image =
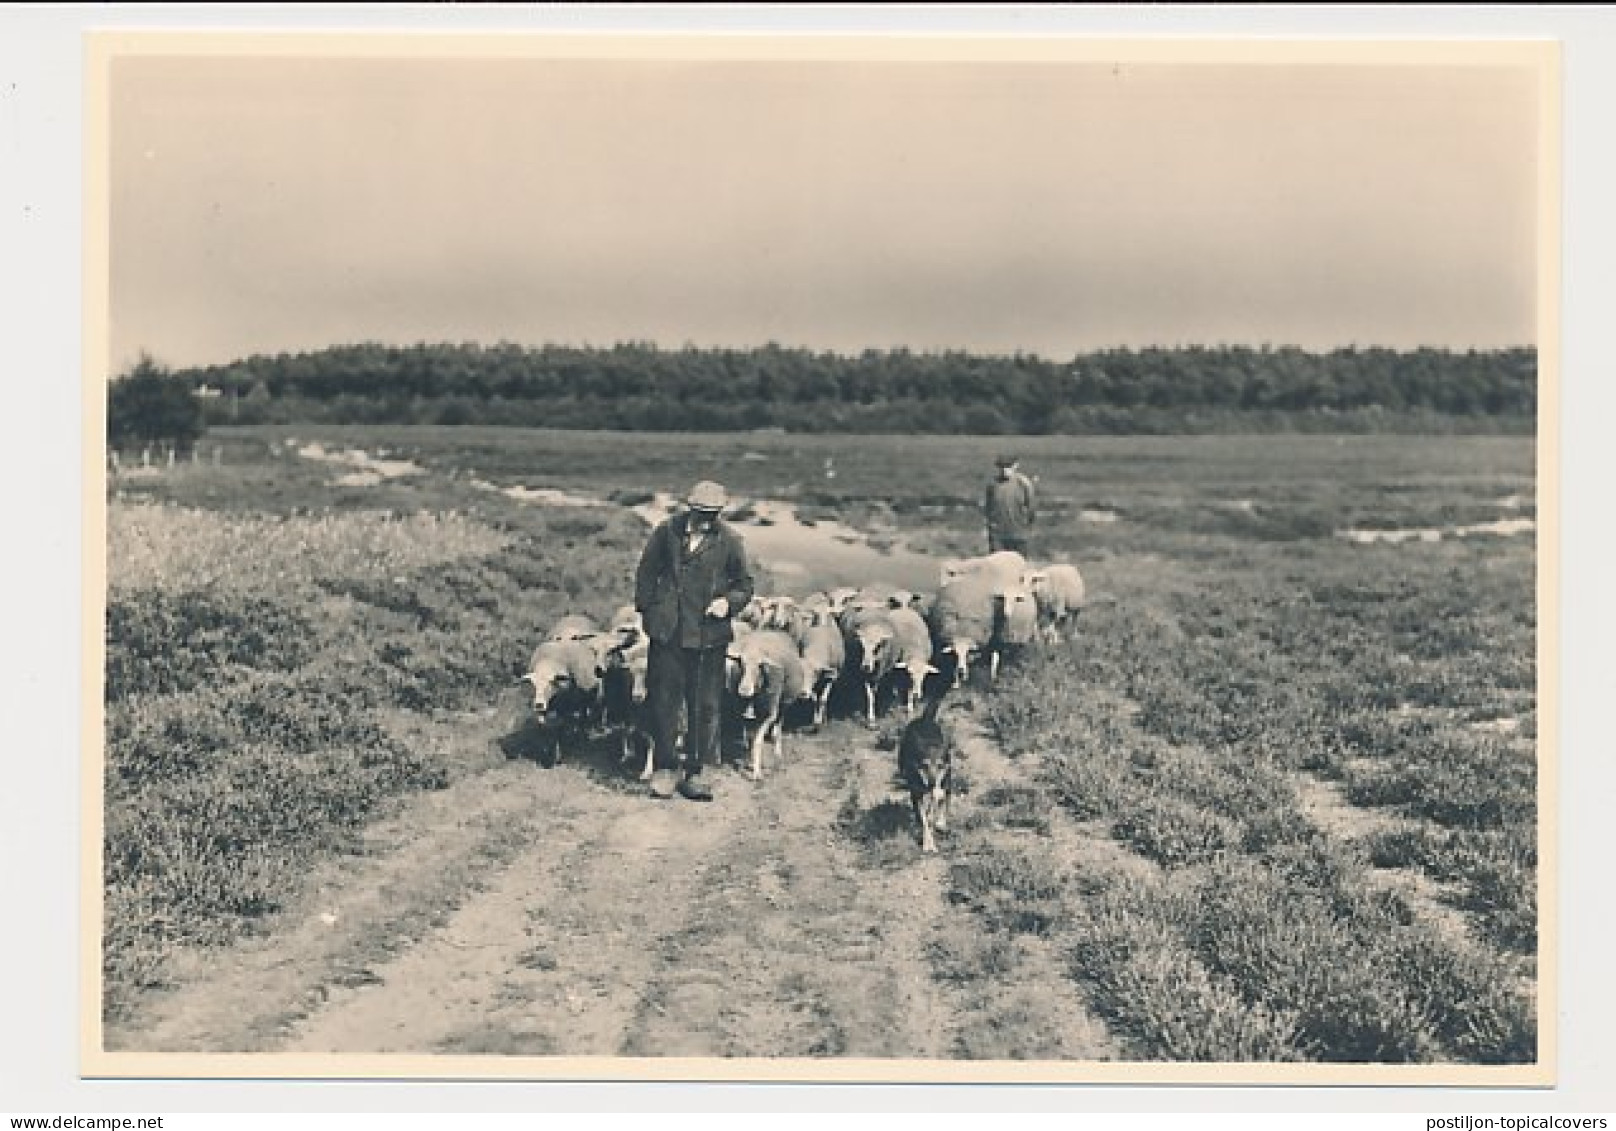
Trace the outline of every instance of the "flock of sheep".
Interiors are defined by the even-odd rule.
[[[1067,635],[1086,600],[1085,583],[1076,567],[1059,563],[1032,569],[1021,554],[1006,551],[942,563],[937,593],[926,595],[882,585],[836,588],[799,599],[783,596],[757,597],[733,619],[724,720],[727,734],[751,724],[750,777],[761,778],[764,747],[772,744],[777,765],[782,758],[784,713],[799,702],[810,704],[815,725],[826,723],[833,691],[839,687],[861,689],[867,722],[875,724],[882,703],[896,700],[913,719],[929,676],[956,688],[970,678],[973,665],[986,658],[990,681],[996,678],[1004,654],[1039,639],[1055,642]],[[637,610],[625,605],[604,627],[578,614],[562,617],[535,651],[522,681],[531,685],[534,716],[576,733],[583,728],[610,727],[620,731],[624,761],[644,749],[643,779],[651,775],[650,741],[643,718],[649,641]]]

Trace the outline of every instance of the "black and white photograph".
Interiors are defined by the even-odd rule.
[[[1554,580],[1540,552],[1554,525],[1560,54],[1551,41],[270,35],[116,31],[89,37],[86,225],[91,571],[85,600],[102,642],[86,692],[83,1065],[97,1076],[1489,1085],[1552,1085],[1556,1068]]]

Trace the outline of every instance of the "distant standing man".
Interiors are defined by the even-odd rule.
[[[713,796],[710,778],[702,770],[717,763],[728,645],[733,638],[732,618],[752,600],[754,585],[741,537],[719,517],[728,500],[723,486],[705,480],[695,485],[687,498],[687,509],[655,527],[645,547],[636,574],[635,605],[642,615],[650,642],[647,675],[647,697],[654,748],[651,794],[666,799],[676,791],[690,800],[710,801]],[[685,774],[680,777],[675,743],[682,704],[687,722]]]
[[[985,505],[989,552],[1011,550],[1027,555],[1028,542],[1036,517],[1035,489],[1032,481],[1020,472],[1015,456],[1002,455],[996,459],[997,477],[987,486]]]

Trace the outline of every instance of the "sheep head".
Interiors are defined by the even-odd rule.
[[[859,626],[855,635],[860,647],[862,670],[867,674],[872,674],[876,671],[880,658],[891,649],[893,642],[893,633],[890,625],[882,622],[870,622]]]

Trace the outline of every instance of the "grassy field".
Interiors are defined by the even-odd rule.
[[[1537,935],[1536,559],[1530,534],[1354,544],[1343,530],[1440,530],[1535,517],[1532,442],[1517,438],[974,438],[622,435],[467,428],[304,428],[210,432],[222,461],[119,480],[111,507],[108,649],[106,1014],[121,1017],[171,977],[166,957],[176,946],[228,946],[298,899],[311,866],[354,849],[358,832],[412,796],[491,770],[505,754],[418,742],[420,721],[488,707],[509,689],[543,625],[566,610],[604,615],[623,600],[643,531],[623,508],[527,506],[478,484],[558,488],[631,501],[711,475],[744,497],[784,498],[932,554],[981,551],[977,500],[996,451],[1016,451],[1045,496],[1036,557],[1065,557],[1082,567],[1093,599],[1075,642],[1022,658],[998,687],[969,695],[970,711],[1014,773],[973,792],[949,850],[948,894],[975,926],[934,941],[932,972],[940,985],[987,984],[1034,950],[1091,1003],[1132,1058],[1158,1060],[1452,1061],[1513,1064],[1534,1060]],[[291,438],[413,460],[424,472],[371,486],[340,486],[334,468],[295,456]],[[871,871],[890,867],[902,823],[872,799],[850,797],[840,827],[861,830]],[[995,1056],[1025,1045],[998,1025],[965,1042],[962,1055]]]

